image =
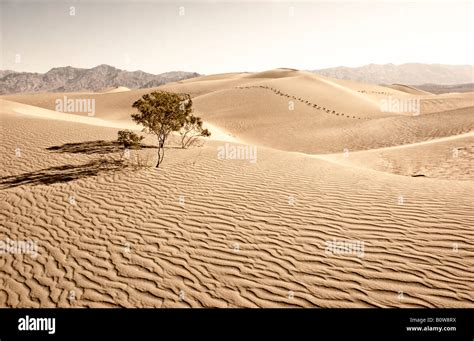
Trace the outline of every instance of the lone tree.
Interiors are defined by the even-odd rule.
[[[197,141],[199,137],[209,137],[211,134],[208,129],[204,129],[202,126],[203,124],[202,119],[193,115],[189,115],[186,119],[185,123],[180,131],[181,139],[181,147],[184,149],[189,147],[193,145]]]
[[[167,139],[171,133],[180,131],[185,125],[192,112],[192,101],[189,94],[179,94],[160,91],[155,91],[151,93],[143,95],[142,98],[133,103],[132,107],[137,109],[138,113],[132,114],[132,118],[135,122],[144,126],[144,131],[156,135],[158,140],[158,158],[156,168],[162,163],[164,156],[164,147]]]

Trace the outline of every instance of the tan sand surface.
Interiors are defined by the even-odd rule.
[[[54,112],[54,100],[63,94],[10,95],[0,98],[1,145],[0,190],[0,240],[32,240],[38,248],[36,258],[31,254],[0,254],[0,307],[286,307],[474,307],[474,227],[472,158],[474,142],[472,134],[474,111],[465,95],[402,95],[429,97],[433,112],[415,116],[404,113],[383,113],[378,109],[376,92],[402,92],[388,88],[333,80],[290,69],[278,69],[255,74],[246,73],[206,76],[159,87],[166,90],[192,93],[195,110],[214,134],[203,146],[180,150],[173,139],[168,146],[164,162],[159,169],[126,167],[123,148],[113,142],[119,129],[133,126],[130,120],[131,104],[149,89],[89,95],[96,100],[96,116]],[[255,163],[250,160],[218,159],[219,148],[250,143],[257,151]],[[360,242],[364,251],[340,253],[326,249],[332,241]],[[131,160],[137,157],[154,163],[156,148],[131,149]],[[153,145],[155,140],[148,136],[144,144]],[[289,101],[294,101],[294,110],[288,110]],[[85,94],[66,94],[78,99]]]

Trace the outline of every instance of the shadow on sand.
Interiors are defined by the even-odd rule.
[[[78,143],[68,143],[61,145],[48,147],[47,150],[56,153],[78,153],[90,155],[97,154],[101,157],[81,165],[64,165],[51,167],[39,170],[11,176],[0,177],[0,189],[6,189],[24,185],[48,185],[56,183],[62,183],[86,177],[95,176],[102,173],[120,170],[129,166],[123,156],[118,158],[114,157],[106,157],[105,154],[122,153],[125,151],[124,145],[116,141],[111,141],[98,140],[94,141],[89,141]],[[130,147],[130,149],[142,149],[147,148],[156,149],[156,146],[142,144],[137,147]],[[169,149],[175,147],[165,147]]]
[[[0,189],[4,189],[11,188],[23,185],[48,185],[56,183],[62,183],[90,176],[95,176],[101,173],[120,170],[125,167],[123,160],[98,159],[100,160],[94,160],[85,164],[77,165],[67,165],[57,166],[13,176],[8,176],[0,178]]]
[[[57,153],[78,153],[91,155],[92,154],[105,154],[112,153],[123,152],[125,148],[122,144],[116,141],[111,141],[97,140],[95,141],[91,141],[76,143],[68,143],[58,146],[53,146],[46,148],[49,151]],[[155,146],[140,144],[140,147],[130,147],[129,149],[157,148]]]

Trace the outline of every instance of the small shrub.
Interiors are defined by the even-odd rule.
[[[117,141],[122,144],[127,148],[132,147],[140,147],[140,143],[145,138],[142,136],[138,135],[132,131],[128,130],[121,130],[118,132],[118,136]]]

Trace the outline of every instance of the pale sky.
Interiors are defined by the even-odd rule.
[[[151,73],[158,73],[176,70],[192,71],[204,74],[244,71],[259,71],[282,67],[310,70],[338,66],[359,66],[371,63],[383,64],[388,63],[400,64],[409,62],[455,64],[472,64],[474,59],[474,10],[472,1],[441,0],[389,1],[316,1],[294,2],[270,1],[127,1],[123,0],[73,1],[17,1],[1,0],[1,35],[0,68],[18,71],[45,72],[53,67],[70,66],[88,68],[101,64],[107,64],[130,71],[139,69]],[[71,15],[71,6],[75,6],[75,15]]]

